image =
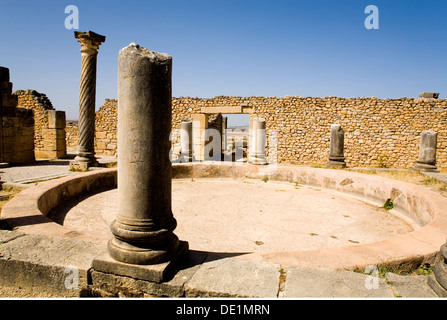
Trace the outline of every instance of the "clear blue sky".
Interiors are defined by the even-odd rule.
[[[215,0],[76,1],[72,0],[43,1],[0,0],[0,20],[1,40],[0,65],[10,68],[14,90],[33,89],[47,94],[56,109],[66,111],[68,119],[77,118],[79,89],[80,47],[71,30],[65,28],[65,6],[72,4],[79,8],[79,31],[91,30],[107,37],[106,41],[100,48],[98,57],[97,108],[103,104],[105,98],[116,98],[117,80],[117,56],[120,49],[133,41],[154,51],[167,52],[173,56],[173,96],[211,97],[219,95],[252,96],[336,96],[347,97],[374,96],[382,98],[416,97],[422,91],[440,92],[440,98],[447,98],[447,0],[422,1],[404,0]],[[364,12],[366,5],[376,5],[379,10],[379,30],[367,30],[363,24],[367,16]]]

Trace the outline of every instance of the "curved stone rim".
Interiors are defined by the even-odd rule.
[[[381,241],[344,247],[315,250],[260,253],[251,253],[239,257],[239,259],[265,260],[287,266],[296,265],[314,267],[323,267],[339,269],[350,269],[363,268],[369,265],[410,263],[420,263],[434,257],[446,241],[447,233],[447,210],[447,198],[418,185],[371,175],[348,171],[296,166],[292,165],[260,166],[245,164],[218,162],[188,164],[173,164],[173,178],[257,178],[261,179],[267,177],[271,180],[287,181],[332,189],[367,199],[371,202],[382,206],[387,199],[392,199],[396,210],[404,214],[422,227],[409,233]],[[27,234],[41,234],[52,237],[75,238],[98,241],[94,235],[85,234],[60,225],[47,218],[46,213],[69,198],[79,194],[95,191],[99,188],[108,189],[116,188],[117,182],[117,168],[81,173],[42,183],[19,193],[4,206],[1,217],[15,230]]]

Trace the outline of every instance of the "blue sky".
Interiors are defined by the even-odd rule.
[[[0,65],[10,68],[14,90],[33,89],[47,94],[56,109],[66,111],[68,119],[77,118],[78,106],[80,60],[80,46],[74,37],[74,30],[66,30],[64,22],[68,15],[64,12],[66,5],[76,5],[79,10],[79,31],[91,30],[107,37],[105,43],[99,48],[97,84],[97,108],[103,104],[106,98],[116,98],[117,80],[117,56],[120,49],[133,41],[154,51],[167,52],[173,56],[173,96],[211,97],[219,95],[250,96],[336,96],[347,97],[374,96],[382,98],[416,97],[422,91],[439,92],[441,98],[447,98],[447,0],[422,1],[404,0],[207,0],[83,1],[68,0],[46,1],[0,0],[0,18],[1,38]],[[379,10],[379,30],[367,30],[363,24],[367,16],[364,12],[366,5],[376,5]]]

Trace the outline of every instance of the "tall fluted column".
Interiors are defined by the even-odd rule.
[[[100,35],[90,31],[84,32],[75,32],[75,36],[81,44],[81,50],[82,57],[81,66],[80,89],[79,102],[78,145],[77,156],[74,163],[84,169],[88,168],[96,163],[94,148],[95,126],[95,110],[96,88],[96,76],[97,56],[99,47],[105,40],[105,36]]]

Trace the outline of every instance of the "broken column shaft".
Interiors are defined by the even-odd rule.
[[[336,124],[332,124],[330,131],[330,147],[329,160],[326,166],[333,167],[346,167],[345,159],[344,154],[344,132],[340,125]]]
[[[152,52],[133,43],[119,51],[118,78],[118,183],[119,209],[117,217],[110,227],[114,237],[109,243],[109,254],[116,260],[131,264],[155,264],[170,260],[177,250],[179,241],[173,231],[177,225],[171,210],[171,164],[169,156],[171,146],[170,139],[172,110],[171,77],[172,57],[167,54]]]
[[[427,131],[422,131],[419,152],[419,156],[416,164],[413,168],[420,171],[435,172],[439,172],[436,166],[436,161],[437,139],[437,133],[433,131],[425,130]]]

